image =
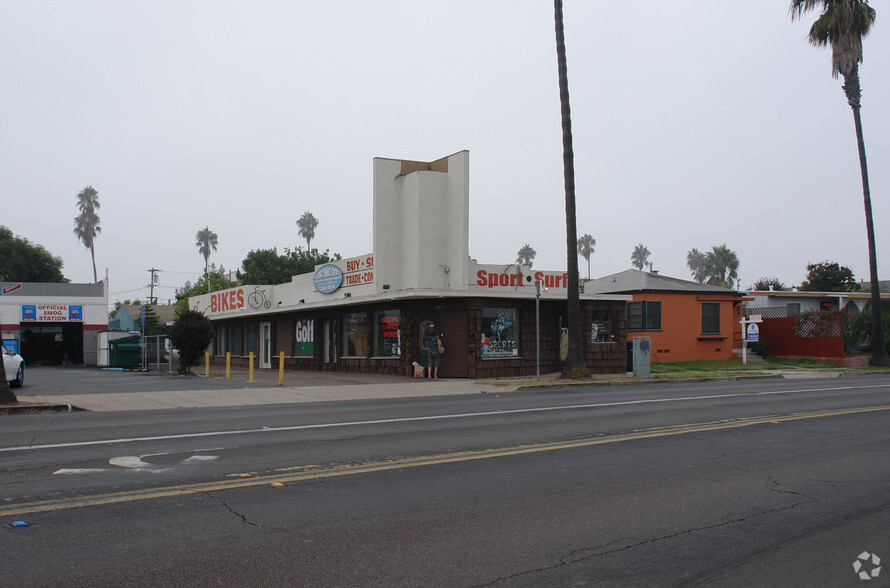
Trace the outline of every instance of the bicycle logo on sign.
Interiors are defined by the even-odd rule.
[[[267,309],[271,307],[271,302],[267,300],[264,291],[257,286],[253,292],[248,295],[247,300],[249,306],[254,309],[258,309],[262,307]]]

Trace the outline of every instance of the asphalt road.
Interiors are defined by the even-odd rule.
[[[862,552],[890,558],[890,377],[873,376],[824,380],[786,380],[559,389],[505,394],[122,414],[80,413],[5,417],[0,428],[0,520],[0,581],[3,585],[152,586],[213,585],[325,586],[756,585],[844,586],[860,583],[852,565]],[[886,571],[867,585],[890,585]],[[859,570],[875,571],[870,559]]]

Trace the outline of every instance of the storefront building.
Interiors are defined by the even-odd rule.
[[[28,364],[59,364],[63,363],[96,365],[98,333],[107,330],[108,312],[107,281],[89,284],[0,282],[0,331],[4,346],[15,349],[20,353]]]
[[[191,308],[207,315],[217,328],[212,352],[216,358],[230,354],[234,366],[245,366],[252,351],[258,368],[276,368],[283,353],[285,368],[410,375],[413,363],[426,364],[429,334],[434,327],[445,345],[439,376],[475,378],[526,375],[561,371],[565,349],[567,275],[563,272],[533,270],[525,266],[480,264],[469,256],[469,193],[468,152],[463,151],[431,163],[377,158],[374,162],[374,252],[317,266],[314,273],[295,276],[290,283],[275,285],[246,285],[190,299]],[[625,372],[627,327],[625,295],[580,294],[584,354],[589,370],[600,374]]]

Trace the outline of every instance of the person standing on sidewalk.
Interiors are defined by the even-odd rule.
[[[428,349],[427,354],[427,377],[431,379],[438,378],[438,371],[440,355],[439,352],[439,345],[440,343],[436,328],[431,326],[427,340],[427,345]]]

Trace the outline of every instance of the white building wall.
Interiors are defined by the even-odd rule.
[[[469,152],[462,151],[436,162],[427,163],[378,158],[374,160],[374,252],[376,263],[378,292],[382,291],[382,284],[389,284],[393,290],[426,288],[437,290],[466,289],[465,279],[469,257]]]

